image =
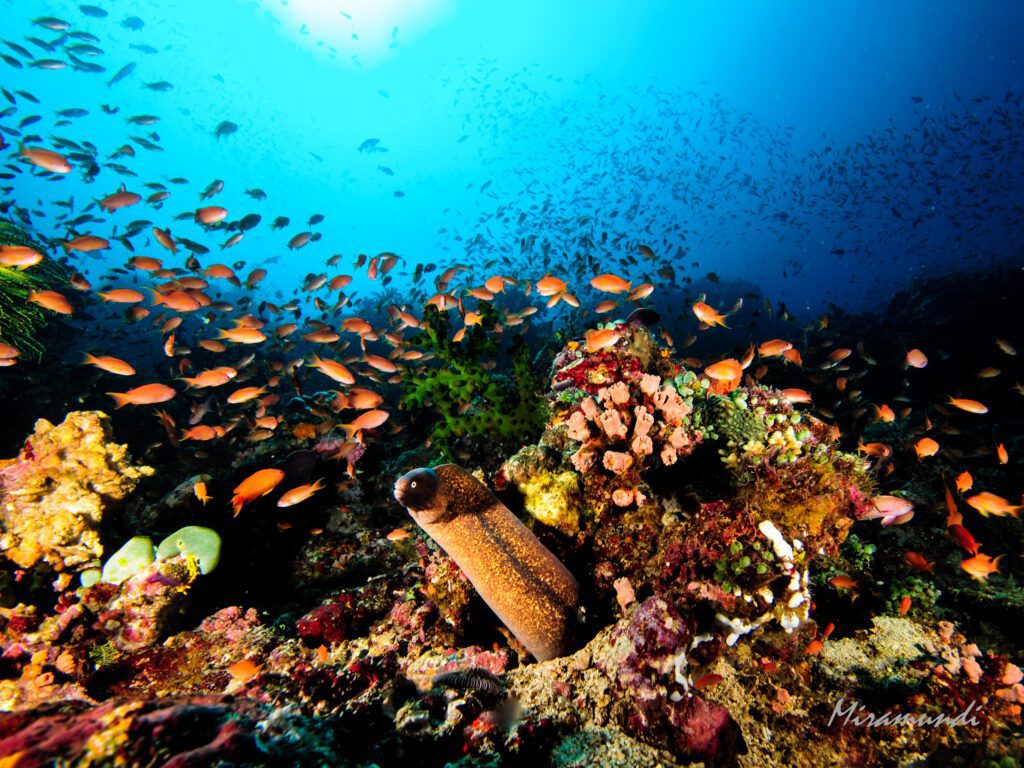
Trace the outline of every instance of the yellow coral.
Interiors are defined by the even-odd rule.
[[[59,571],[79,567],[102,556],[99,532],[103,512],[110,502],[122,501],[134,490],[140,479],[153,474],[153,468],[131,465],[126,446],[113,443],[109,417],[99,411],[71,412],[59,426],[44,419],[38,420],[21,456],[0,462],[0,550],[20,567],[29,568],[43,560]]]
[[[123,748],[128,742],[130,737],[129,732],[133,721],[130,715],[143,706],[143,702],[131,702],[114,709],[100,718],[101,728],[90,737],[85,746],[84,765],[100,764],[105,765],[128,765],[123,755]]]
[[[577,534],[579,513],[578,509],[579,477],[575,472],[563,471],[559,472],[541,472],[526,479],[518,487],[524,497],[524,506],[531,515],[540,522],[572,535]]]

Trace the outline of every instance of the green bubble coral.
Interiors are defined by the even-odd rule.
[[[125,581],[141,572],[154,562],[154,547],[151,538],[147,536],[136,536],[128,541],[107,560],[102,569],[102,580],[114,584],[119,584]]]
[[[215,569],[219,561],[221,546],[221,537],[212,529],[201,526],[186,526],[173,533],[162,541],[157,548],[157,556],[161,559],[168,559],[181,555],[192,556],[198,561],[200,574],[208,574]]]

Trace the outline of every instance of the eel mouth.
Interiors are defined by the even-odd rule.
[[[439,480],[435,471],[429,468],[418,468],[400,477],[395,483],[394,494],[398,502],[404,506],[411,512],[418,512],[430,509],[433,505],[438,487]]]

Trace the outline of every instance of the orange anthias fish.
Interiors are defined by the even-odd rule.
[[[43,260],[43,255],[34,249],[26,246],[8,245],[0,246],[0,266],[9,267],[16,267],[20,272],[39,263]]]
[[[954,525],[962,524],[962,514],[958,510],[956,502],[944,480],[943,482],[944,488],[945,502],[948,514],[946,524],[947,527]]]
[[[95,366],[100,369],[113,374],[125,376],[134,375],[136,371],[129,363],[112,356],[101,356],[97,357],[90,354],[86,353],[83,364],[90,364]]]
[[[548,297],[552,297],[564,292],[567,286],[566,282],[554,277],[546,275],[536,282],[537,293],[542,296]]]
[[[1024,509],[1024,505],[1010,505],[1006,499],[990,492],[984,491],[967,498],[966,503],[984,516],[1005,516],[1010,515],[1017,516],[1020,511]]]
[[[970,490],[973,486],[973,480],[972,475],[967,470],[958,475],[955,480],[957,491],[962,494]]]
[[[907,551],[904,556],[904,560],[913,570],[918,571],[932,573],[936,563],[927,561],[923,555],[913,551]]]
[[[134,388],[124,393],[109,392],[105,394],[113,398],[118,409],[126,405],[145,405],[165,402],[174,398],[178,392],[165,384],[153,383]]]
[[[244,659],[229,666],[227,670],[232,677],[240,682],[245,683],[254,678],[259,674],[261,667],[257,665],[252,661],[248,659]]]
[[[914,368],[921,369],[927,366],[928,362],[927,356],[919,349],[914,348],[908,351],[906,355],[906,365]]]
[[[66,174],[72,170],[72,166],[64,156],[56,152],[36,147],[22,147],[18,155],[25,158],[31,163],[53,173]]]
[[[914,449],[919,459],[933,456],[938,452],[940,447],[938,442],[929,437],[923,437],[914,444]]]
[[[234,495],[231,502],[234,509],[234,516],[238,515],[242,507],[247,503],[262,496],[269,494],[283,480],[285,475],[284,471],[277,469],[263,469],[254,473],[241,482],[234,490]]]
[[[69,315],[73,314],[73,307],[67,298],[58,292],[51,290],[43,290],[41,291],[31,290],[27,296],[27,301],[35,304],[60,314]]]
[[[349,438],[365,429],[374,429],[379,427],[387,421],[390,415],[387,411],[374,409],[364,412],[351,423],[342,425],[346,433]]]
[[[758,347],[758,354],[762,357],[769,357],[781,355],[787,351],[793,349],[792,343],[782,339],[774,339],[761,343]]]
[[[877,415],[880,420],[887,423],[894,422],[896,417],[895,414],[890,406],[886,404],[877,405]]]
[[[590,285],[594,288],[599,291],[610,293],[619,293],[628,292],[631,287],[631,283],[616,275],[612,274],[602,274],[595,277],[590,281]]]
[[[318,479],[313,483],[302,485],[288,491],[281,496],[277,503],[277,507],[288,507],[296,505],[308,499],[315,493],[325,487],[323,479]]]
[[[977,580],[985,582],[990,574],[999,572],[998,563],[1002,555],[992,558],[990,556],[982,554],[978,554],[973,557],[966,560],[962,561],[961,566],[967,573]]]
[[[718,381],[731,381],[742,375],[742,367],[739,361],[735,359],[725,359],[711,365],[704,369],[704,373],[709,377]]]
[[[197,499],[205,506],[212,497],[208,494],[205,482],[200,481],[195,483],[194,488],[194,493]]]
[[[794,388],[781,389],[781,393],[786,400],[792,404],[806,404],[812,402],[812,396],[806,390]]]
[[[947,527],[948,533],[957,541],[958,545],[971,555],[977,555],[979,551],[980,546],[969,531],[961,525],[955,524]]]
[[[996,447],[997,456],[1000,464],[1007,464],[1009,459],[1007,450],[1003,444],[999,443]]]
[[[949,397],[949,404],[959,409],[969,413],[978,414],[984,414],[988,413],[989,408],[977,400]]]
[[[586,332],[585,337],[587,350],[593,353],[611,347],[619,340],[620,336],[619,332],[611,328],[595,329]]]
[[[713,307],[702,301],[698,301],[692,306],[692,310],[698,319],[703,323],[709,326],[718,326],[728,328],[724,321],[727,316],[716,311]]]

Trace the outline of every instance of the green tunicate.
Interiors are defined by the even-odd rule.
[[[147,536],[136,536],[128,541],[107,560],[103,567],[101,574],[102,580],[109,583],[119,584],[125,581],[141,572],[154,562],[154,549],[152,539]]]
[[[98,568],[90,568],[83,571],[80,575],[80,582],[82,587],[91,587],[100,581],[102,577],[102,571]]]
[[[194,556],[198,562],[201,574],[207,574],[217,567],[219,560],[221,545],[221,537],[212,529],[201,526],[186,526],[173,533],[162,541],[157,549],[157,556],[161,559],[169,559],[179,555]]]

